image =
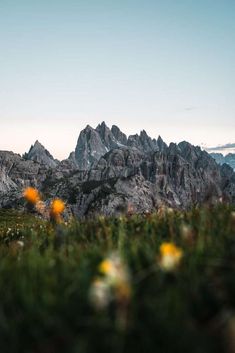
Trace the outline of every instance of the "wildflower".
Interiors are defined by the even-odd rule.
[[[108,275],[113,271],[115,271],[115,269],[112,262],[110,260],[106,259],[107,260],[103,260],[99,266],[99,271],[104,274],[107,275]]]
[[[33,205],[34,205],[38,202],[40,201],[40,196],[38,190],[32,187],[28,187],[24,190],[23,195],[24,197],[27,201],[29,203]]]
[[[99,271],[102,275],[102,277],[96,278],[91,287],[91,300],[93,305],[97,307],[102,308],[106,307],[112,300],[116,300],[117,304],[121,305],[121,306],[128,303],[130,299],[131,293],[130,278],[128,270],[117,253],[113,253],[101,262],[98,268]]]
[[[163,243],[160,247],[160,265],[163,270],[167,271],[171,271],[175,269],[180,263],[181,259],[183,255],[183,251],[178,247],[172,243]]]
[[[90,300],[92,304],[96,309],[101,310],[106,308],[107,307],[111,300],[111,293],[110,288],[105,280],[103,279],[96,278],[93,282],[90,289]]]
[[[58,221],[60,220],[61,213],[63,213],[65,206],[64,202],[60,199],[55,199],[51,202],[50,209],[50,215],[53,220]]]
[[[119,282],[127,282],[129,278],[129,275],[127,269],[123,263],[121,259],[118,254],[114,253],[112,253],[107,259],[103,260],[99,266],[99,270],[102,274],[106,276],[107,281],[111,283],[115,284]]]
[[[18,242],[17,240],[17,244],[19,245],[19,247],[23,248],[24,246],[24,242],[19,240]]]
[[[194,239],[194,234],[193,230],[191,226],[186,224],[182,224],[181,227],[181,235],[184,240],[190,244],[192,244]]]

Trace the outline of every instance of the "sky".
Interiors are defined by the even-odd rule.
[[[0,0],[0,150],[12,150],[18,153],[24,153],[37,138],[58,159],[66,158],[75,148],[79,132],[88,124],[94,127],[104,120],[109,126],[116,124],[127,134],[133,134],[145,129],[150,136],[156,137],[160,134],[167,143],[187,140],[194,144],[206,147],[235,143],[235,0],[229,0],[92,0],[20,0]]]

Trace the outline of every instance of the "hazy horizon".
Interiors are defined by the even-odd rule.
[[[1,150],[6,150],[23,155],[24,153],[29,151],[30,147],[38,140],[53,156],[55,158],[59,160],[62,160],[68,158],[70,153],[74,152],[76,145],[78,137],[79,137],[80,131],[79,131],[76,139],[74,142],[73,148],[70,150],[68,150],[67,141],[65,141],[59,146],[58,145],[54,146],[49,146],[52,148],[48,148],[47,144],[43,142],[43,139],[36,138],[31,144],[27,146],[25,150],[18,151],[10,148],[11,149],[0,149]],[[206,145],[202,144],[195,144],[205,150],[209,153],[215,152],[216,153],[220,153],[224,155],[226,155],[230,153],[235,153],[235,143],[230,143],[228,144],[215,146],[211,147],[207,147]],[[157,135],[152,135],[148,133],[151,138],[158,138],[158,136],[161,136],[165,142],[169,145],[172,142],[178,143],[183,141],[187,141],[191,143],[191,141],[184,139],[177,141],[167,141],[161,134]],[[58,148],[58,146],[60,148],[62,152],[61,156],[55,155],[57,154],[52,152],[55,152]],[[143,129],[139,130],[141,131],[133,131],[131,134],[135,134],[137,133],[139,134]],[[127,133],[119,126],[120,130],[125,133],[126,133],[127,138],[130,134]],[[116,125],[115,124],[109,125],[105,124],[111,129],[112,125]],[[98,126],[93,126],[91,127],[95,129]],[[64,151],[68,151],[69,152],[65,155]],[[103,122],[101,120],[97,125]],[[70,146],[71,144],[71,140],[68,145]],[[56,133],[56,127],[54,132]],[[85,128],[86,126],[82,127]]]
[[[134,1],[130,0],[116,2],[104,1],[55,0],[29,1],[3,0],[0,4],[0,117],[1,129],[0,150],[12,150],[18,153],[25,153],[37,138],[57,159],[66,158],[75,147],[79,133],[87,124],[95,127],[103,120],[110,126],[115,124],[128,135],[137,133],[144,128],[152,138],[160,135],[168,143],[186,140],[193,144],[205,147],[213,147],[235,142],[235,85],[235,23],[234,19],[235,2],[231,0],[181,0],[177,1],[161,0]]]

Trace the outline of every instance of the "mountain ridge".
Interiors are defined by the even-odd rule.
[[[49,198],[60,197],[66,201],[68,211],[79,217],[92,216],[96,214],[111,215],[116,215],[131,206],[135,213],[151,212],[162,205],[184,209],[208,202],[214,203],[223,200],[235,204],[235,172],[226,164],[221,166],[205,151],[198,146],[194,146],[187,141],[183,141],[178,144],[174,143],[166,144],[160,136],[156,139],[152,139],[143,129],[139,134],[127,136],[115,125],[110,128],[103,122],[94,128],[88,125],[80,132],[75,149],[68,158],[60,162],[56,160],[37,140],[24,158],[11,152],[0,151],[0,207],[15,207],[23,204],[22,195],[22,189],[29,185],[35,186]]]
[[[224,156],[222,153],[210,153],[211,156],[215,159],[217,163],[221,165],[223,164],[227,164],[233,168],[234,171],[235,169],[235,153],[229,153]]]

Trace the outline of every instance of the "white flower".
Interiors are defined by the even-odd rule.
[[[110,302],[111,298],[111,294],[110,289],[108,284],[105,280],[101,279],[95,279],[92,284],[90,290],[90,300],[92,304],[96,309],[101,310],[106,308]]]

